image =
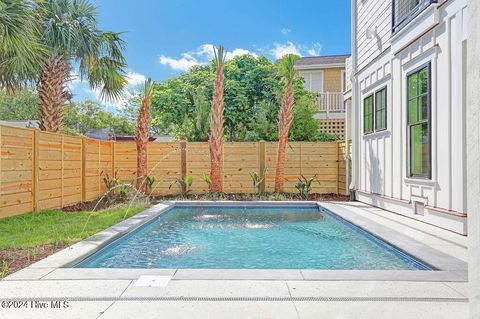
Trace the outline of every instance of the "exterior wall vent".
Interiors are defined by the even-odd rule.
[[[425,205],[424,203],[419,201],[415,201],[414,204],[414,211],[416,215],[419,215],[424,216]]]

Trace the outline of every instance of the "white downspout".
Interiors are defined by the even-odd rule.
[[[351,54],[352,68],[351,74],[352,96],[351,109],[353,122],[352,129],[352,179],[349,188],[352,199],[355,199],[355,191],[358,187],[359,165],[359,142],[358,136],[359,132],[358,127],[359,115],[358,117],[359,106],[357,74],[358,67],[357,58],[357,0],[351,0],[351,32],[352,36],[351,43],[352,56]]]
[[[467,24],[468,28],[467,45],[467,79],[466,134],[466,151],[467,185],[466,189],[467,193],[467,211],[469,247],[469,265],[468,269],[469,277],[469,298],[470,318],[480,318],[480,124],[480,64],[477,62],[480,61],[480,0],[469,0],[467,11]]]

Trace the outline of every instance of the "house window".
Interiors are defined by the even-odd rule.
[[[387,127],[386,121],[387,109],[387,88],[385,87],[368,96],[364,100],[364,134],[368,134],[377,131],[384,131]]]
[[[392,29],[394,33],[399,30],[407,24],[432,3],[437,3],[437,0],[392,0],[392,8],[393,12],[392,23]]]
[[[341,92],[345,92],[346,90],[346,73],[343,69],[341,72]]]
[[[409,149],[409,173],[410,177],[418,177],[431,178],[431,158],[430,151],[431,147],[430,134],[430,79],[430,65],[429,64],[407,75],[408,105],[407,107],[408,121]]]
[[[306,71],[304,72],[300,72],[300,75],[304,77],[306,90],[314,92],[323,92],[323,71]]]
[[[370,95],[364,99],[364,133],[367,134],[373,132],[373,95]]]
[[[386,128],[386,111],[387,99],[386,88],[383,88],[375,93],[375,101],[374,105],[375,111],[375,129],[376,131],[385,130]]]

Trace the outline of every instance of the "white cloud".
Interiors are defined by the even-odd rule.
[[[287,43],[280,43],[274,42],[273,47],[268,50],[271,55],[277,59],[281,58],[287,54],[295,54],[301,56],[306,56],[304,55],[313,56],[319,56],[322,48],[321,43],[315,42],[310,45],[297,44],[290,41],[285,42]]]
[[[243,49],[237,48],[230,52],[227,52],[226,55],[226,60],[230,60],[236,57],[236,56],[247,55],[245,54],[250,54],[255,57],[258,55],[253,52]]]
[[[292,30],[288,28],[283,28],[279,31],[284,35],[288,35],[287,34],[291,33]]]
[[[274,47],[270,52],[276,59],[280,59],[282,57],[287,54],[295,54],[301,56],[302,56],[301,52],[301,48],[290,41],[288,41],[284,44],[276,43],[274,43]]]
[[[322,45],[320,43],[316,42],[314,43],[313,43],[311,48],[307,51],[310,56],[319,56],[322,48]]]
[[[93,88],[93,89],[89,87],[85,87],[84,90],[86,93],[93,96],[95,100],[100,101],[102,101],[101,96],[101,89],[99,88]]]
[[[86,80],[80,80],[79,77],[72,73],[72,80],[69,84],[70,89],[73,91],[77,91],[81,90],[85,93],[80,96],[85,95],[93,100],[97,101],[107,106],[112,107],[116,109],[121,109],[125,106],[128,101],[132,96],[132,90],[136,87],[145,83],[146,77],[142,74],[132,71],[127,71],[127,88],[122,96],[114,100],[106,100],[101,98],[101,88],[97,88],[91,89]]]
[[[129,71],[128,70],[127,75],[128,86],[133,87],[131,86],[136,86],[142,84],[146,81],[146,77],[142,74],[131,71]]]
[[[196,58],[186,53],[183,53],[179,59],[176,59],[162,55],[160,56],[159,60],[162,65],[166,65],[175,70],[182,71],[186,71],[192,67],[196,65],[199,65],[200,63]]]
[[[180,58],[175,58],[161,55],[159,59],[160,64],[167,66],[175,70],[180,71],[188,71],[192,67],[196,65],[202,65],[206,64],[213,59],[214,55],[213,46],[214,45],[206,43],[199,46],[196,50],[183,53],[180,56]],[[257,56],[255,53],[245,49],[237,48],[232,51],[226,51],[226,60],[230,60],[237,56],[247,54],[252,54],[253,56]]]
[[[214,46],[215,45],[206,43],[207,44],[203,44],[194,51],[190,53],[198,57],[203,57],[209,60],[213,59],[214,57],[214,52],[213,48]]]

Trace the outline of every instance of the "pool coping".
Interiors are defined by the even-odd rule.
[[[4,280],[103,280],[124,279],[135,280],[143,275],[170,276],[174,280],[286,280],[365,281],[424,281],[467,282],[467,263],[433,248],[423,243],[392,229],[379,224],[332,202],[298,201],[166,201],[149,208],[127,219],[8,276]],[[239,206],[317,206],[321,209],[326,209],[362,229],[387,242],[391,245],[433,267],[440,270],[429,271],[421,270],[321,270],[299,269],[133,269],[101,268],[69,268],[96,252],[120,237],[141,226],[177,206],[202,206],[204,205]]]

